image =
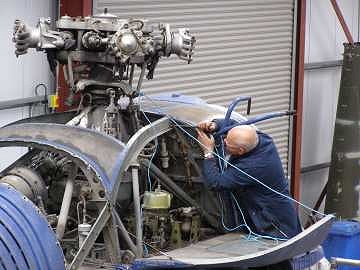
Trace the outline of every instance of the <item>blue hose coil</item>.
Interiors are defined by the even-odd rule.
[[[0,269],[14,270],[18,269],[31,270],[38,270],[42,269],[53,270],[64,270],[65,266],[63,253],[52,229],[42,214],[33,204],[33,203],[16,190],[4,184],[0,184]]]

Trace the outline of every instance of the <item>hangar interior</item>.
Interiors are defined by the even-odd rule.
[[[146,19],[151,23],[170,23],[171,30],[186,27],[196,39],[193,58],[190,65],[174,55],[159,62],[152,80],[144,80],[142,91],[147,95],[159,95],[166,98],[192,96],[203,99],[207,103],[227,107],[237,97],[252,97],[250,114],[246,115],[248,103],[243,102],[236,109],[237,113],[250,118],[276,112],[295,111],[295,115],[277,117],[255,124],[258,128],[272,136],[277,147],[284,171],[289,181],[292,197],[306,205],[323,213],[326,199],[319,200],[329,177],[332,159],[332,153],[339,92],[343,65],[344,43],[349,42],[333,5],[335,1],[354,41],[359,42],[360,1],[350,0],[325,1],[313,0],[227,0],[223,1],[209,0],[184,1],[160,0],[151,1],[139,0],[124,1],[114,0],[83,0],[79,1],[59,0],[55,1],[35,0],[4,0],[1,5],[3,9],[0,32],[3,48],[0,53],[4,65],[0,66],[3,89],[0,93],[0,122],[1,126],[23,119],[42,115],[53,111],[62,112],[70,109],[64,102],[68,93],[60,69],[52,74],[45,52],[29,49],[26,55],[15,57],[13,37],[15,19],[19,19],[34,27],[41,17],[52,18],[51,26],[55,28],[55,20],[62,16],[83,17],[108,12],[123,19],[132,18]],[[0,170],[5,169],[28,151],[29,147],[1,147],[0,152]],[[305,227],[309,221],[309,209],[298,206],[301,224]],[[60,104],[51,109],[45,108],[55,96]],[[78,255],[74,255],[75,264],[69,264],[66,269],[76,269],[76,259]],[[141,71],[137,70],[134,75],[139,76]],[[220,257],[219,263],[225,264]]]

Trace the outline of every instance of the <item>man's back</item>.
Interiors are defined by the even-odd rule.
[[[226,169],[223,173],[219,172],[216,158],[208,159],[204,160],[204,175],[210,188],[221,190],[228,190],[233,192],[234,196],[238,201],[241,209],[244,213],[248,224],[256,233],[274,236],[281,238],[289,238],[301,232],[301,227],[292,201],[280,195],[273,191],[274,190],[288,196],[290,196],[286,179],[283,171],[281,162],[275,146],[271,138],[264,133],[258,132],[259,143],[254,149],[243,155],[230,157],[229,162],[233,165],[228,165]],[[253,177],[257,179],[268,187],[266,187],[251,177]]]

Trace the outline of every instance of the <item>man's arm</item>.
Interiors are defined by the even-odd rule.
[[[219,131],[219,130],[224,127],[223,126],[225,121],[225,119],[215,119],[211,122],[214,122],[216,127],[215,132]],[[228,125],[230,126],[232,125],[240,123],[236,121],[237,120],[229,119]]]
[[[204,159],[203,164],[203,173],[206,183],[209,187],[209,188],[217,190],[230,189],[248,186],[254,185],[255,182],[239,171],[239,170],[228,165],[228,167],[221,173],[218,167],[216,158],[208,158]]]
[[[236,187],[253,185],[254,181],[246,176],[237,169],[231,166],[229,166],[221,173],[218,168],[217,161],[213,153],[214,153],[215,141],[212,135],[208,136],[202,129],[197,129],[198,138],[200,145],[203,150],[205,157],[203,167],[203,173],[206,181],[209,187],[213,189],[230,189]],[[209,127],[208,123],[205,127]]]
[[[205,121],[201,122],[197,125],[198,129],[199,129],[207,133],[212,133],[217,131],[221,128],[224,123],[225,120],[223,119],[215,119],[211,121]],[[233,125],[237,123],[239,123],[238,122],[232,119],[229,120],[229,125]]]

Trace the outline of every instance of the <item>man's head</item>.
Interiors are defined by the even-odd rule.
[[[231,155],[235,155],[239,156],[244,154],[250,151],[255,148],[258,143],[258,136],[254,127],[246,125],[240,125],[242,126],[237,126],[233,128],[229,131],[227,135],[224,139],[226,152]]]

